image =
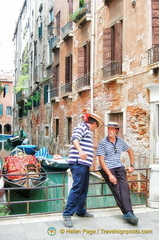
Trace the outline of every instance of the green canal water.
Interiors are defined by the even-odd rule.
[[[19,214],[36,213],[62,212],[64,208],[68,194],[68,178],[66,173],[52,173],[47,175],[47,179],[42,186],[48,186],[48,188],[38,189],[33,189],[29,198],[23,197],[11,191],[10,200],[11,204],[5,206],[5,211],[11,215]],[[116,203],[113,196],[101,196],[107,194],[111,194],[110,190],[106,184],[102,184],[103,181],[91,174],[90,179],[90,183],[88,195],[86,205],[87,203],[87,208],[92,208],[115,207]],[[9,155],[9,154],[12,149],[11,147],[7,145],[7,142],[0,143],[0,157],[3,165],[4,157]],[[131,199],[133,205],[145,204],[146,199],[144,195],[131,194]],[[5,199],[8,200],[8,195],[7,190],[5,194]],[[49,201],[36,202],[34,201],[40,200],[44,200],[46,199]],[[24,201],[33,201],[29,205]],[[9,209],[6,211],[6,206]],[[55,199],[54,202],[50,200]],[[62,185],[64,182],[64,188]],[[19,203],[20,200],[23,203]],[[49,171],[46,169],[47,173]],[[50,186],[54,186],[53,188]]]

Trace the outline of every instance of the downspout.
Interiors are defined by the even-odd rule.
[[[93,112],[94,108],[93,94],[94,92],[94,63],[95,63],[94,59],[95,41],[95,0],[92,0],[91,3],[92,15],[92,19],[91,23],[92,21],[91,30],[91,59],[90,74],[90,79],[91,95],[91,112]]]

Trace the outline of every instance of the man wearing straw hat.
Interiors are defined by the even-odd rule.
[[[115,199],[123,214],[123,219],[129,223],[135,225],[138,223],[138,219],[134,214],[132,208],[128,183],[126,179],[126,172],[125,168],[122,163],[121,164],[120,157],[122,152],[127,152],[129,156],[130,162],[130,166],[127,171],[127,172],[132,173],[134,172],[134,154],[132,148],[121,138],[117,136],[116,136],[119,130],[119,127],[117,122],[108,122],[108,136],[100,141],[99,146],[98,144],[97,154],[99,157],[100,168],[100,172],[103,177],[111,190]]]
[[[63,213],[64,225],[67,227],[72,227],[73,225],[71,217],[74,213],[81,217],[93,217],[93,215],[86,211],[85,205],[85,201],[87,196],[89,181],[89,169],[92,164],[93,158],[93,151],[94,153],[91,131],[94,131],[100,125],[104,125],[104,123],[100,117],[93,113],[85,114],[83,118],[84,122],[79,124],[74,128],[71,140],[72,144],[70,149],[69,160],[69,166],[72,173],[73,181],[72,187],[69,194],[66,207]]]

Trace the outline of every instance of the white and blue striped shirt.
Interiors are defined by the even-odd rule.
[[[78,150],[75,148],[73,144],[71,145],[69,157],[68,162],[71,164],[73,164],[77,162],[84,165],[90,166],[92,165],[94,149],[93,148],[93,144],[91,132],[88,125],[85,123],[80,123],[74,128],[71,140],[73,143],[73,140],[78,139],[80,144],[81,148],[87,155],[88,156],[86,160],[84,160],[80,158]]]
[[[97,155],[100,156],[104,156],[104,160],[106,164],[109,169],[114,168],[120,167],[124,165],[120,162],[121,153],[127,151],[130,147],[122,138],[118,137],[116,137],[116,141],[113,145],[113,143],[109,141],[108,137],[104,138],[99,142],[99,144],[97,150]]]

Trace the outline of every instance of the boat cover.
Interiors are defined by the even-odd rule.
[[[25,174],[29,172],[28,170],[28,166],[30,166],[32,170],[38,167],[39,167],[40,163],[38,163],[36,157],[32,155],[24,155],[20,156],[9,156],[5,158],[5,164],[4,168],[6,168],[7,175],[8,174],[16,174],[11,176],[8,175],[7,177],[12,180],[16,180],[25,177],[25,175],[15,175],[18,174]]]

